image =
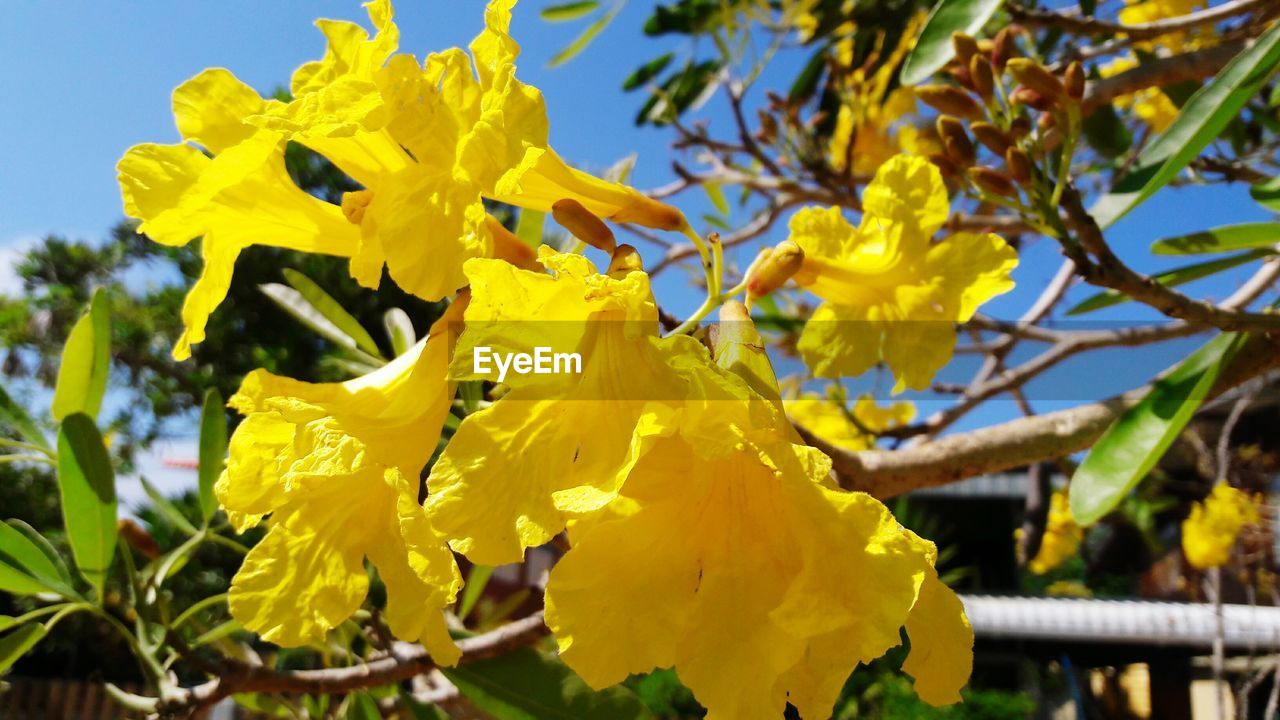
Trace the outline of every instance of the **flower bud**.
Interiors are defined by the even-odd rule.
[[[630,272],[643,271],[643,261],[636,248],[628,244],[619,244],[613,253],[610,264],[606,272],[609,277],[616,279],[624,279]]]
[[[956,118],[943,115],[937,119],[937,129],[947,155],[958,167],[967,167],[973,164],[976,156],[975,150],[973,145],[964,129],[964,125]]]
[[[976,88],[972,79],[968,65],[962,63],[957,60],[949,64],[948,68],[948,72],[960,87],[971,92],[976,92]]]
[[[1011,146],[1012,140],[1004,132],[994,125],[984,122],[975,122],[970,125],[970,129],[977,140],[994,154],[1002,157],[1007,149]]]
[[[1050,113],[1044,113],[1037,119],[1036,124],[1039,131],[1042,136],[1052,130],[1057,125],[1056,117]]]
[[[964,65],[968,65],[971,57],[979,52],[978,42],[971,36],[960,32],[954,32],[951,37],[952,42],[955,53],[955,57]]]
[[[143,556],[151,560],[155,560],[161,556],[162,552],[154,538],[133,519],[120,519],[117,524],[118,534],[135,550]]]
[[[985,117],[982,107],[968,94],[956,87],[943,85],[928,85],[915,88],[915,92],[918,99],[942,113],[956,116],[971,120],[980,120]]]
[[[1009,174],[1016,182],[1028,188],[1032,179],[1032,168],[1030,160],[1026,153],[1019,148],[1009,147],[1005,154],[1006,166]]]
[[[994,40],[991,52],[991,61],[994,68],[997,72],[1003,72],[1008,61],[1019,54],[1014,40],[1011,28],[1005,27],[999,31]]]
[[[938,168],[941,174],[945,177],[958,177],[960,170],[957,165],[948,158],[945,154],[938,153],[934,153],[929,155],[927,159]]]
[[[1072,61],[1068,66],[1065,72],[1064,79],[1064,88],[1068,98],[1073,101],[1078,102],[1082,100],[1085,92],[1086,80],[1083,68],[1079,61]]]
[[[994,73],[989,60],[985,55],[975,54],[970,60],[969,68],[974,90],[985,100],[990,100],[994,95],[994,88],[995,82]]]
[[[1013,103],[1025,105],[1044,112],[1051,112],[1055,107],[1053,101],[1045,97],[1036,91],[1024,86],[1020,86],[1014,90],[1010,98]]]
[[[343,193],[341,200],[341,209],[344,215],[351,224],[361,225],[365,213],[373,198],[373,192],[368,189]]]
[[[1018,82],[1052,102],[1057,103],[1065,98],[1065,90],[1061,81],[1042,66],[1033,60],[1026,58],[1013,58],[1008,61],[1007,66],[1009,71]]]
[[[1016,198],[1018,195],[1018,191],[1012,180],[1007,176],[993,169],[985,167],[975,167],[968,170],[969,177],[979,188],[993,194],[1005,197]]]
[[[611,255],[617,246],[612,231],[597,217],[591,213],[577,201],[571,198],[565,198],[552,204],[552,215],[555,221],[580,240]]]
[[[1029,135],[1032,126],[1030,118],[1025,115],[1020,115],[1013,119],[1010,125],[1009,134],[1015,142]]]
[[[767,295],[781,287],[800,270],[804,257],[803,250],[795,243],[788,240],[780,243],[772,249],[766,249],[757,262],[753,263],[747,278],[747,298],[754,299]]]
[[[486,215],[486,227],[489,231],[494,243],[493,257],[504,260],[516,267],[540,272],[544,269],[537,260],[537,254],[535,250],[512,233],[495,218],[490,215]]]

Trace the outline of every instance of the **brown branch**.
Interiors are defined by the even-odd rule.
[[[237,665],[231,667],[222,675],[164,700],[157,709],[162,717],[181,717],[212,705],[235,693],[256,692],[306,694],[339,694],[361,689],[397,683],[432,670],[437,665],[424,648],[416,646],[396,657],[388,656],[357,666],[316,670],[278,671],[259,666]],[[539,640],[548,633],[542,614],[538,612],[487,633],[459,640],[457,644],[462,653],[459,665],[496,657]]]
[[[1022,418],[973,431],[948,436],[903,450],[873,450],[852,452],[830,445],[803,428],[797,428],[808,443],[830,456],[841,487],[861,491],[883,499],[914,490],[946,484],[970,477],[1001,471],[1067,455],[1090,447],[1119,415],[1142,399],[1152,386],[1146,386],[1109,399],[1043,415]],[[1225,370],[1210,394],[1212,398],[1280,366],[1280,340],[1257,335],[1246,342]]]
[[[1117,98],[1151,87],[1166,86],[1188,81],[1199,81],[1213,76],[1245,48],[1245,42],[1229,42],[1206,49],[1155,59],[1131,69],[1089,84],[1083,101],[1083,113],[1087,116],[1095,110]]]
[[[1027,25],[1052,27],[1078,35],[1109,35],[1122,34],[1133,40],[1151,39],[1175,32],[1213,23],[1266,7],[1272,0],[1234,0],[1219,6],[1189,14],[1150,22],[1130,25],[1102,20],[1091,16],[1084,16],[1021,6],[1010,3],[1006,5],[1011,16],[1017,21]]]

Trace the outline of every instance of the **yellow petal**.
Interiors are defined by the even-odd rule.
[[[280,455],[293,440],[295,426],[275,412],[251,413],[236,429],[231,438],[228,465],[215,484],[215,494],[219,502],[229,515],[235,513],[239,522],[232,523],[240,533],[257,523],[261,517],[272,512],[285,502],[285,488],[281,478]]]
[[[938,169],[924,158],[914,156],[898,155],[882,165],[864,192],[863,199],[864,216],[863,225],[875,222],[903,224],[911,228],[912,232],[924,238],[932,236],[946,221],[949,210],[947,192]]]
[[[864,309],[839,306],[832,303],[824,303],[811,315],[796,346],[805,363],[817,377],[834,378],[859,375],[874,367],[880,358],[880,349],[883,327],[881,323],[870,319]]]
[[[1017,253],[1001,238],[993,234],[958,233],[930,248],[925,264],[926,271],[942,291],[941,301],[947,318],[962,323],[971,319],[979,306],[994,297],[1009,291],[1015,286],[1010,276],[1018,262]]]
[[[373,74],[398,47],[399,31],[393,21],[393,11],[390,0],[374,0],[364,5],[377,32],[373,38],[359,25],[346,21],[322,19],[315,22],[329,42],[323,59],[304,64],[292,75],[291,92],[296,97],[324,87],[345,74],[371,80]]]
[[[806,256],[840,259],[846,255],[848,247],[854,240],[856,229],[844,217],[840,207],[821,208],[817,207],[806,207],[793,215],[789,224],[789,239],[798,244],[804,251]]]
[[[235,263],[243,247],[237,244],[219,242],[212,234],[206,235],[201,244],[201,253],[204,264],[201,275],[188,291],[181,310],[184,330],[176,342],[172,354],[176,360],[184,360],[190,357],[192,346],[204,340],[208,318],[225,297],[230,288]]]
[[[883,357],[896,379],[894,393],[900,392],[904,389],[924,390],[930,386],[936,373],[951,360],[956,342],[956,332],[952,321],[917,313],[917,318],[900,319],[884,323]]]
[[[223,68],[212,68],[204,71],[178,86],[173,93],[173,110],[179,131],[185,140],[199,144],[216,154],[246,139],[253,134],[254,128],[243,122],[247,117],[262,112],[265,102],[257,92]]]
[[[954,592],[938,579],[936,572],[930,569],[920,589],[919,597],[906,622],[906,629],[911,642],[911,650],[901,669],[915,678],[915,691],[921,699],[935,707],[961,701],[960,689],[967,683],[972,670],[974,634],[960,601]]]

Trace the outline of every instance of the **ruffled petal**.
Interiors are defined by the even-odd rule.
[[[920,589],[919,597],[906,622],[906,629],[911,642],[911,650],[901,669],[915,678],[915,691],[921,699],[934,706],[950,704],[961,701],[960,689],[967,683],[972,670],[974,634],[961,602],[954,592],[938,579],[936,572],[930,569]]]
[[[857,376],[872,368],[879,362],[883,324],[869,318],[866,311],[860,308],[824,303],[818,307],[806,324],[796,347],[804,361],[817,377],[832,378]]]
[[[173,110],[178,129],[184,139],[202,146],[216,154],[250,137],[255,129],[244,122],[247,117],[262,112],[266,101],[254,90],[223,68],[206,69],[177,87],[173,94]]]
[[[949,202],[945,186],[937,168],[925,159],[917,156],[898,155],[883,164],[863,193],[864,225],[873,222],[893,223],[908,226],[914,233],[926,239],[934,234],[946,221],[949,211]]]
[[[930,248],[925,261],[925,272],[941,290],[942,305],[947,319],[965,323],[972,318],[978,307],[995,296],[1008,292],[1015,286],[1010,274],[1018,263],[1017,253],[1001,238],[993,234],[958,233]]]

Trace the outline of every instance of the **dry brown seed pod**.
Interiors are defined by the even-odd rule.
[[[1032,166],[1029,158],[1023,150],[1015,147],[1011,147],[1006,150],[1005,156],[1006,166],[1010,177],[1023,186],[1029,186],[1032,178]]]
[[[1012,139],[996,126],[985,122],[975,122],[970,125],[970,129],[977,140],[994,154],[1003,157],[1004,153],[1012,145]]]
[[[993,194],[1005,197],[1015,198],[1019,195],[1017,188],[1010,177],[989,167],[975,167],[968,170],[968,174],[972,181],[980,188]]]
[[[956,87],[943,85],[928,85],[916,87],[916,97],[926,104],[943,113],[971,120],[982,120],[985,116],[983,109],[973,97]]]

